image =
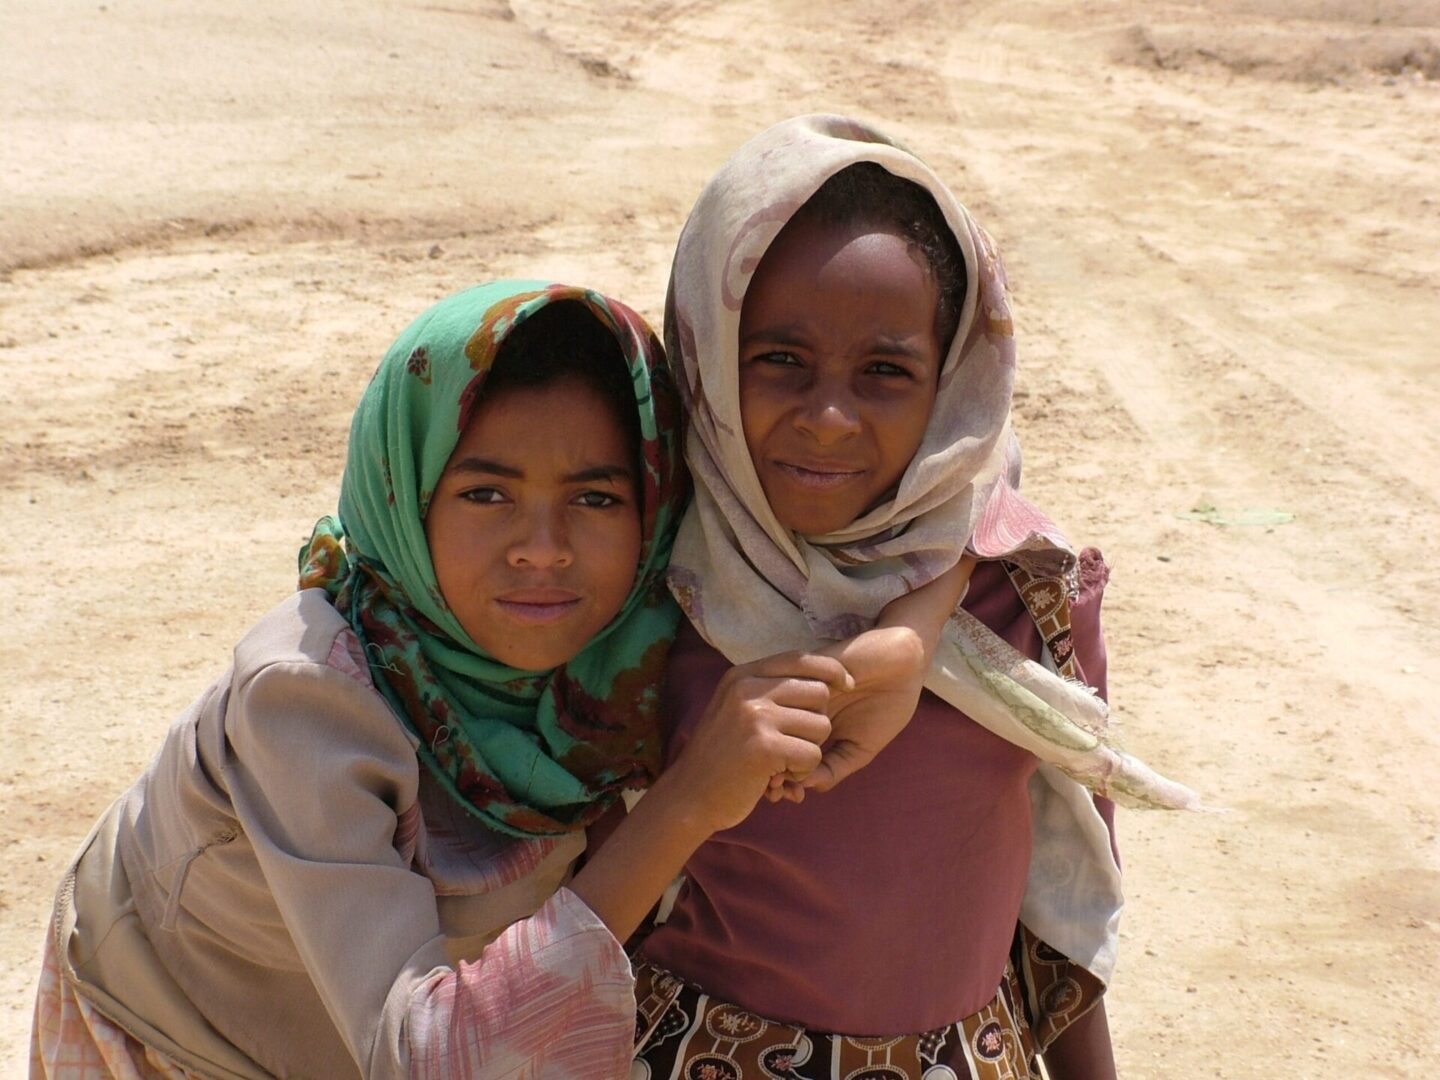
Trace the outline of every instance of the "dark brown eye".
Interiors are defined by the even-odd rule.
[[[460,493],[460,497],[477,504],[494,504],[504,501],[504,495],[495,487],[480,487],[466,490]]]
[[[800,361],[794,354],[782,351],[773,351],[756,355],[753,359],[757,362],[779,366],[798,366]]]
[[[600,491],[586,491],[577,497],[577,501],[583,506],[590,508],[606,508],[623,505],[625,501],[619,496],[612,493]]]

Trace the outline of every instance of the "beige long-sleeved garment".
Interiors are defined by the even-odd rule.
[[[501,839],[466,816],[418,765],[413,738],[371,686],[354,636],[319,590],[287,599],[260,621],[235,649],[233,666],[171,727],[159,756],[88,837],[57,896],[54,942],[68,981],[133,1036],[203,1076],[516,1076],[548,1053],[553,1076],[571,1075],[554,1040],[579,1028],[591,1064],[628,1058],[635,1010],[629,964],[620,946],[584,903],[562,886],[585,837],[527,841]]]

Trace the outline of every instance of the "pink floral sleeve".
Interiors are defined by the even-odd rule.
[[[478,1080],[622,1077],[628,1075],[635,1025],[634,988],[629,960],[604,924],[574,893],[562,888],[531,918],[512,925],[487,947],[479,963],[462,963],[457,969],[437,971],[415,990],[408,1017],[411,1077],[433,1080]]]

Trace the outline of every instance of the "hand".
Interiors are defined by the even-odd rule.
[[[967,553],[951,569],[925,585],[892,601],[882,610],[875,629],[818,651],[841,659],[857,683],[855,691],[833,698],[830,714],[834,729],[834,742],[826,750],[819,767],[807,777],[772,777],[770,797],[800,801],[806,789],[825,791],[867,764],[912,718],[943,627],[965,595],[977,559]]]
[[[808,773],[821,760],[820,746],[831,734],[826,710],[831,694],[854,686],[842,663],[834,657],[785,654],[731,669],[720,681],[688,744],[632,811],[617,822],[613,833],[570,881],[568,888],[604,922],[618,940],[627,940],[698,847],[715,832],[738,824],[753,810],[774,772]]]
[[[786,653],[732,668],[721,680],[684,750],[663,776],[688,793],[689,809],[699,815],[709,831],[720,831],[741,823],[767,791],[772,776],[779,774],[800,777],[810,774],[822,760],[821,746],[832,734],[828,713],[833,695],[853,689],[854,681],[836,655]]]
[[[793,776],[785,778],[783,797],[800,802],[804,788],[824,792],[869,763],[907,724],[915,712],[930,665],[927,651],[917,632],[903,627],[878,628],[819,650],[819,655],[837,658],[854,679],[854,689],[830,695],[831,741],[814,770],[798,782]]]

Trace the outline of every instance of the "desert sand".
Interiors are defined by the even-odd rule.
[[[0,746],[0,1073],[22,1076],[41,938],[58,874],[95,817],[144,767],[173,715],[223,667],[236,635],[293,587],[295,548],[336,496],[349,410],[390,337],[432,300],[484,277],[521,274],[584,282],[626,298],[658,324],[672,241],[706,177],[742,139],[788,114],[849,111],[891,129],[929,159],[1000,242],[1015,288],[1021,365],[1016,422],[1027,453],[1026,490],[1114,565],[1107,606],[1113,702],[1131,748],[1229,813],[1121,813],[1129,902],[1109,1009],[1124,1077],[1429,1077],[1440,1065],[1440,575],[1431,549],[1440,531],[1440,9],[1436,0],[857,2],[474,0],[405,4],[334,0],[213,5],[160,0],[0,0]]]

